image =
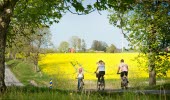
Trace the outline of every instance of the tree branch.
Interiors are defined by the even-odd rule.
[[[84,12],[80,13],[78,12],[74,12],[70,10],[68,5],[66,0],[64,0],[64,2],[66,5],[66,7],[68,7],[67,9],[70,13],[80,15],[85,15],[93,12],[97,9],[93,9],[90,11],[87,10],[89,9],[83,10],[85,11]],[[87,13],[85,13],[86,10],[87,11],[89,12]],[[71,1],[70,3],[72,3]]]

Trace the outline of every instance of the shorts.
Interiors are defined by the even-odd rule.
[[[99,71],[99,77],[102,76],[104,76],[105,75],[105,71]]]
[[[125,76],[123,75],[128,76],[128,71],[125,71],[121,72],[120,76],[122,77]]]

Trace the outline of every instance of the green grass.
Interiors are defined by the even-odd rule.
[[[34,65],[28,62],[27,62],[20,60],[11,60],[7,62],[6,62],[8,66],[18,79],[25,85],[30,85],[30,80],[33,80],[41,86],[45,86],[49,82],[50,78],[48,75],[43,75],[45,74],[41,75],[39,72],[35,72],[34,69]]]
[[[170,90],[170,83],[169,78],[160,79],[156,79],[159,81],[164,80],[165,83],[158,83],[158,85],[152,87],[148,87],[148,79],[144,78],[136,79],[129,79],[129,84],[132,88],[129,88],[128,92],[120,93],[99,92],[93,91],[84,91],[83,93],[77,92],[75,91],[77,86],[77,80],[66,80],[54,78],[53,76],[44,75],[42,72],[42,76],[38,73],[34,71],[34,69],[33,65],[27,62],[25,62],[21,60],[11,60],[7,62],[8,65],[12,71],[16,76],[25,86],[23,87],[8,87],[6,93],[2,94],[0,94],[0,99],[4,99],[27,100],[162,100],[170,98],[170,95],[163,95],[149,94],[135,93],[132,91],[137,89],[140,90],[146,90],[146,89],[150,90],[154,89],[159,90]],[[118,79],[109,79],[111,80],[106,80],[106,88],[113,89],[119,89],[120,87],[120,80]],[[84,80],[85,82],[85,89],[96,89],[96,83],[97,79],[95,80]],[[39,87],[36,87],[30,86],[29,80],[33,80],[37,83]],[[53,80],[53,89],[50,89],[47,87],[49,83],[50,78],[54,79]]]
[[[53,86],[54,88],[63,89],[76,89],[77,81],[76,79],[72,80],[62,79],[58,78],[54,78],[53,76],[44,75],[46,74],[42,73],[42,76],[38,73],[34,71],[34,67],[31,63],[20,60],[9,60],[7,63],[7,64],[10,68],[12,71],[21,82],[25,85],[29,85],[31,83],[28,81],[33,80],[38,84],[38,86],[42,87],[47,86],[49,85],[49,81],[52,77],[53,81]],[[170,83],[170,78],[167,78],[157,79],[157,86],[149,87],[148,86],[148,79],[146,78],[142,78],[138,79],[134,78],[130,78],[129,81],[129,86],[134,88],[137,89],[159,89],[157,90],[161,89],[159,88],[170,89],[170,86],[166,84]],[[109,79],[111,80],[106,80],[106,89],[107,87],[109,88],[116,89],[120,88],[120,79]],[[97,77],[96,80],[84,80],[85,82],[85,88],[88,89],[95,89],[96,87],[96,85]],[[163,84],[162,82],[163,80]]]
[[[11,87],[7,89],[6,93],[2,94],[0,94],[0,99],[11,100],[9,99],[16,100],[163,100],[167,99],[168,100],[170,97],[170,95],[150,95],[138,93],[130,92],[118,93],[100,92],[90,91],[84,92],[68,91],[66,90],[52,89],[41,87],[42,88],[27,86],[25,87]]]

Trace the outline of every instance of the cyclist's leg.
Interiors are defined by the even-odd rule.
[[[80,86],[82,89],[83,85],[83,78],[81,78],[80,81]]]
[[[79,89],[80,88],[80,84],[81,80],[82,79],[78,78],[78,82],[77,89]]]
[[[122,81],[124,74],[124,73],[125,72],[121,72],[120,76]]]
[[[84,82],[82,78],[82,82],[84,86]]]
[[[128,71],[125,71],[124,73],[125,77],[126,75],[127,81],[129,84],[128,77]]]
[[[104,79],[105,71],[102,71],[102,76],[101,74],[102,80],[104,83]]]
[[[99,71],[98,76],[98,82],[100,82],[101,75],[101,71]]]
[[[105,80],[104,79],[105,71],[102,71],[101,78],[101,85],[102,83],[101,87],[102,85],[101,89],[104,90],[105,86]]]
[[[124,87],[123,84],[123,80],[124,72],[121,72],[120,76],[121,78],[121,87],[123,88]]]

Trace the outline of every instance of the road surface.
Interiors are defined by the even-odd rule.
[[[11,71],[5,63],[5,82],[6,86],[24,86],[15,76]]]

